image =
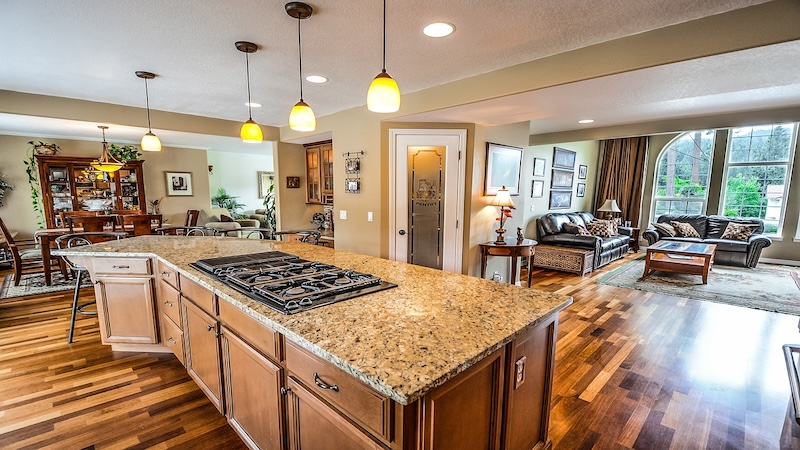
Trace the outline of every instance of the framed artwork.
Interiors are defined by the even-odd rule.
[[[550,194],[549,209],[567,209],[571,207],[572,191],[551,191]]]
[[[587,178],[587,174],[588,168],[586,165],[579,165],[578,175],[578,179],[585,179]]]
[[[546,160],[543,158],[534,158],[533,172],[533,176],[541,176],[541,177],[545,176],[545,172]]]
[[[286,185],[287,188],[299,188],[300,186],[300,177],[294,176],[287,176],[286,179],[287,182]]]
[[[167,196],[193,196],[192,181],[192,173],[188,172],[165,172],[166,180],[166,186]]]
[[[487,143],[487,153],[484,192],[485,196],[495,195],[504,185],[508,190],[511,195],[519,195],[519,185],[522,157],[523,153],[522,148],[513,147],[499,144]]]
[[[553,163],[553,167],[556,168],[574,169],[576,157],[576,152],[557,147],[554,147]]]
[[[572,171],[557,169],[553,169],[552,171],[551,188],[556,189],[572,189],[573,185],[574,172]]]
[[[578,183],[577,186],[577,190],[576,197],[584,197],[585,193],[585,183]]]
[[[258,198],[264,198],[269,191],[269,189],[274,183],[274,172],[257,171],[258,194]]]
[[[544,180],[532,180],[532,185],[531,198],[539,198],[543,197]]]

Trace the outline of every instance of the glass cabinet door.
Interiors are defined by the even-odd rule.
[[[124,168],[119,170],[116,175],[118,179],[120,187],[119,193],[119,197],[121,204],[119,205],[120,209],[131,210],[142,210],[146,209],[144,205],[140,205],[139,187],[136,168]]]
[[[63,166],[49,166],[47,169],[47,177],[50,194],[52,198],[53,206],[52,206],[57,227],[63,226],[60,222],[59,213],[63,211],[73,211],[73,194],[71,188],[69,167],[65,165]]]
[[[75,190],[75,209],[80,210],[93,211],[107,213],[114,207],[114,191],[113,182],[110,181],[108,174],[93,170],[90,165],[75,164],[73,167],[73,175]]]

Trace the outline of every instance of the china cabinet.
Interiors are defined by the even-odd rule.
[[[306,153],[306,177],[307,203],[313,203],[329,205],[333,205],[333,149],[331,141],[309,144],[304,146]]]

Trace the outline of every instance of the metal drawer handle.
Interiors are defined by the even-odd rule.
[[[127,269],[131,267],[128,265],[112,265],[112,268],[117,269]]]
[[[164,304],[169,307],[172,307],[173,305],[174,304],[168,301],[165,301]]]
[[[161,273],[162,276],[167,277],[171,275],[171,274],[165,271]]]
[[[211,331],[215,329],[215,326],[213,325],[208,325],[206,326],[207,330],[207,331]]]
[[[168,340],[168,342],[172,344],[176,344],[177,341],[172,337],[169,337]]]
[[[338,385],[329,385],[323,382],[320,378],[317,372],[314,372],[313,377],[314,375],[314,382],[318,387],[331,390],[335,392],[339,392],[339,389]]]

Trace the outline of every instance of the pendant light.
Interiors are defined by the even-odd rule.
[[[141,138],[141,149],[144,151],[154,151],[156,152],[161,151],[162,147],[159,139],[156,135],[152,133],[150,117],[149,99],[149,95],[147,83],[147,79],[153,79],[156,75],[152,73],[144,71],[136,71],[135,73],[137,77],[144,79],[145,83],[148,126],[148,132]]]
[[[313,11],[312,7],[307,4],[299,2],[290,2],[285,5],[286,12],[292,17],[298,19],[298,37],[299,59],[300,85],[300,100],[292,109],[289,118],[289,126],[292,130],[301,131],[314,131],[316,127],[316,120],[313,112],[309,105],[303,101],[302,51],[300,25],[300,21],[311,16]]]
[[[248,97],[247,107],[248,105],[249,118],[242,126],[240,132],[240,136],[243,142],[248,143],[261,143],[263,140],[263,134],[260,127],[252,118],[252,107],[250,85],[249,62],[249,54],[257,51],[258,47],[256,44],[244,41],[239,41],[234,44],[238,50],[246,54],[247,87]]]
[[[399,88],[396,82],[386,71],[386,0],[383,0],[383,67],[382,72],[377,75],[372,82],[369,88],[367,98],[367,106],[370,111],[381,113],[389,113],[398,111],[400,106],[400,93]]]
[[[103,139],[102,144],[103,148],[101,158],[90,163],[91,167],[102,172],[112,173],[117,171],[125,165],[108,153],[108,144],[105,137],[105,131],[109,127],[100,125],[102,126],[97,126],[103,131]]]

